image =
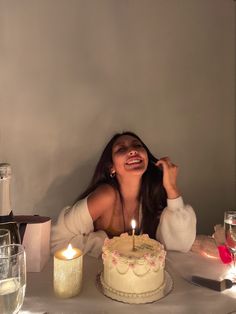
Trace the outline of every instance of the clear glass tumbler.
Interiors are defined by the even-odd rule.
[[[7,245],[11,244],[10,243],[10,234],[9,230],[5,229],[0,229],[0,246]]]
[[[23,303],[25,294],[26,280],[26,263],[24,247],[19,244],[13,244],[9,245],[0,246],[0,314],[14,314],[18,313]]]

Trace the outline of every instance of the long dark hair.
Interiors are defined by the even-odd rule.
[[[141,142],[147,153],[148,157],[148,165],[146,171],[142,176],[142,180],[139,197],[142,203],[142,221],[141,228],[143,233],[147,233],[151,238],[155,238],[156,229],[159,223],[160,215],[163,209],[166,205],[167,195],[162,183],[163,175],[162,170],[154,164],[159,160],[154,156],[140,138],[135,133],[128,131],[115,134],[108,143],[103,151],[95,169],[94,174],[90,183],[86,190],[79,196],[78,200],[85,198],[101,184],[108,184],[118,191],[122,200],[119,183],[116,177],[111,178],[110,173],[110,169],[112,165],[112,147],[119,137],[126,135],[132,136]]]

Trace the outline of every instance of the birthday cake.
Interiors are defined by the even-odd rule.
[[[164,269],[165,263],[165,257],[166,253],[162,245],[157,241],[149,238],[149,236],[145,234],[138,236],[134,236],[134,245],[133,242],[133,236],[129,236],[128,234],[123,234],[119,237],[115,237],[111,239],[106,239],[103,246],[103,252],[102,256],[104,269],[100,276],[100,280],[102,285],[104,294],[113,299],[128,303],[143,303],[152,302],[157,300],[164,296],[165,280],[165,273]]]

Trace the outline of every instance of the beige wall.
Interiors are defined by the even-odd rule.
[[[236,209],[235,168],[235,2],[231,0],[80,0],[20,0],[0,1],[0,104],[1,108],[0,141],[0,160],[11,162],[14,171],[13,190],[13,202],[16,213],[24,213],[48,215],[55,218],[63,206],[71,203],[88,183],[99,155],[106,142],[114,132],[128,129],[137,132],[158,157],[169,155],[180,167],[179,183],[186,202],[192,203],[198,218],[198,232],[212,233],[214,224],[223,222],[223,210]]]

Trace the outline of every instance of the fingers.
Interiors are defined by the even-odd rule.
[[[171,162],[170,158],[168,157],[163,157],[165,158],[161,158],[155,165],[163,169],[163,185],[166,191],[167,195],[167,196],[169,199],[173,199],[179,196],[181,194],[180,193],[177,187],[177,181],[176,183],[178,172],[178,166]]]
[[[169,157],[164,157],[160,159],[156,164],[156,166],[162,166],[164,168],[178,168],[178,166],[176,164],[172,163]]]

